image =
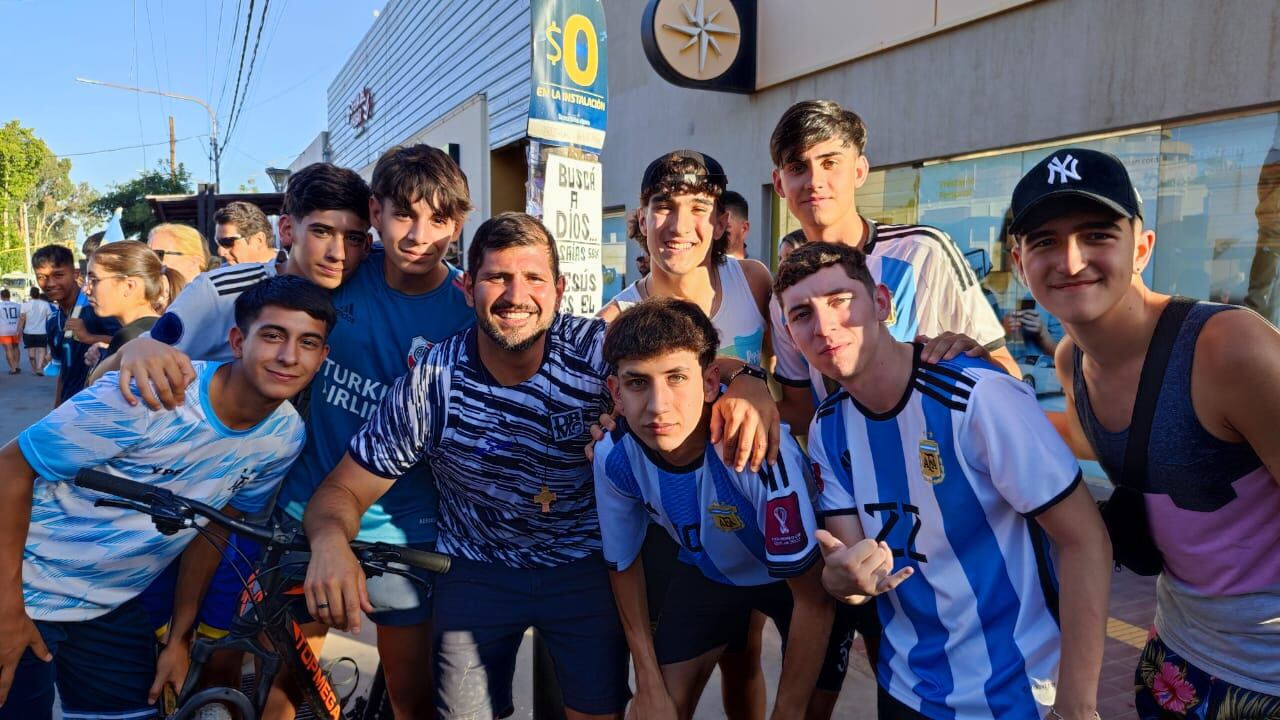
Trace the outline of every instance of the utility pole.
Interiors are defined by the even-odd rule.
[[[210,146],[215,176],[215,190],[220,184],[220,149],[218,145],[218,129],[216,113],[208,103],[201,99],[196,97],[125,85],[77,77],[75,81],[90,84],[97,85],[141,93],[157,95],[195,102],[203,107],[209,115],[211,128],[210,139]]]
[[[171,174],[171,179],[176,182],[177,178],[176,167],[176,144],[174,124],[174,118],[171,114],[168,119],[169,123],[169,155]]]

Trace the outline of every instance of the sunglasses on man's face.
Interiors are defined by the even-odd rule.
[[[192,254],[177,251],[157,249],[152,250],[157,256],[161,262],[165,261],[166,256],[172,256],[176,257],[183,256],[189,256]]]
[[[240,235],[227,235],[229,236],[216,237],[215,240],[218,246],[224,249],[231,249],[237,241],[241,240],[244,237]]]

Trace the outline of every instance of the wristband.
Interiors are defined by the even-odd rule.
[[[767,376],[764,370],[761,368],[750,364],[744,363],[740,368],[731,373],[723,383],[726,387],[730,386],[733,381],[741,375],[745,375],[756,378],[763,381],[767,381]]]

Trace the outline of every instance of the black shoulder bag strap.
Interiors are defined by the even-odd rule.
[[[1147,467],[1148,447],[1155,411],[1174,344],[1183,323],[1195,301],[1191,299],[1175,296],[1170,301],[1160,316],[1144,360],[1128,434],[1121,483],[1143,492],[1147,486]]]
[[[1113,478],[1115,488],[1110,498],[1099,507],[1112,542],[1115,562],[1140,575],[1150,576],[1159,574],[1163,568],[1163,557],[1152,537],[1142,492],[1147,486],[1147,465],[1148,447],[1155,411],[1173,346],[1185,318],[1195,301],[1175,296],[1168,304],[1159,319],[1142,368],[1125,450],[1124,466],[1119,478]]]

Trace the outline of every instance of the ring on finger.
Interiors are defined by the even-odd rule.
[[[316,605],[317,610],[321,610],[329,608],[329,603],[325,602],[318,602]]]

